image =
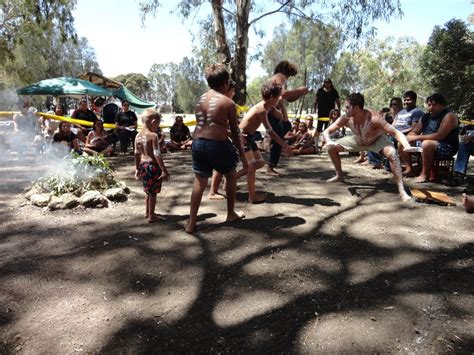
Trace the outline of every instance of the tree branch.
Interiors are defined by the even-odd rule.
[[[292,0],[287,0],[286,2],[282,4],[279,8],[273,11],[263,14],[260,16],[254,19],[248,23],[248,27],[249,27],[254,23],[265,17],[273,14],[278,12],[282,12],[281,10],[289,4],[290,4]]]

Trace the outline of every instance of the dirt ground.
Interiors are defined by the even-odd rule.
[[[343,167],[349,175],[345,184],[328,184],[323,181],[334,174],[327,155],[301,156],[282,160],[280,169],[285,175],[275,179],[258,172],[258,189],[269,194],[268,202],[257,205],[247,205],[245,181],[239,181],[237,209],[244,210],[247,216],[244,221],[225,223],[225,201],[202,200],[198,233],[189,236],[183,230],[189,211],[189,200],[193,178],[189,151],[165,155],[172,176],[159,196],[158,209],[166,221],[151,225],[145,221],[142,187],[133,178],[133,156],[111,158],[118,175],[132,190],[129,200],[106,208],[48,212],[26,203],[22,195],[32,172],[42,173],[48,165],[35,163],[25,168],[25,162],[2,161],[0,174],[0,354],[141,353],[416,353],[472,353],[474,346],[473,215],[466,214],[459,201],[462,189],[430,184],[423,186],[446,192],[458,202],[454,207],[400,202],[395,187],[388,175],[352,163],[353,157],[343,158]]]

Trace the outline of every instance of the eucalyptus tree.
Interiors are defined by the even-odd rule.
[[[77,40],[77,37],[74,26],[74,20],[72,12],[76,4],[76,0],[43,0],[39,1],[23,0],[0,0],[0,55],[4,57],[11,55],[16,44],[21,43],[25,38],[32,37],[39,38],[46,32],[57,29],[63,42],[69,39]]]
[[[421,63],[425,79],[431,86],[433,91],[442,93],[447,99],[449,107],[455,111],[461,116],[470,119],[474,118],[474,32],[470,30],[465,23],[456,19],[448,21],[443,27],[436,26],[433,31],[424,52]]]
[[[387,106],[391,96],[402,96],[406,90],[415,90],[422,99],[429,93],[429,87],[421,73],[420,62],[424,47],[413,38],[405,37],[396,40],[392,36],[382,40],[372,39],[367,42],[363,48],[356,51],[348,51],[342,53],[337,64],[333,67],[333,76],[336,85],[344,95],[351,92],[360,92],[364,94],[368,106],[377,109]]]
[[[130,73],[126,74],[122,74],[117,76],[112,79],[121,83],[125,86],[134,94],[144,100],[147,100],[151,90],[151,85],[150,81],[147,77],[140,73]]]
[[[249,0],[179,0],[177,4],[177,10],[184,19],[194,18],[202,10],[200,18],[200,24],[203,28],[203,33],[207,33],[213,40],[213,45],[219,61],[228,65],[237,84],[236,101],[241,104],[245,103],[246,97],[246,72],[249,49],[249,31],[252,29],[261,34],[261,29],[255,26],[264,18],[279,13],[286,15],[290,20],[301,19],[314,23],[330,25],[339,30],[342,38],[360,38],[373,33],[374,29],[369,24],[376,19],[388,20],[392,16],[401,15],[400,0],[373,0],[369,1],[361,0],[357,1],[349,0],[280,0],[261,2]],[[140,4],[140,10],[144,19],[147,14],[154,14],[160,9],[161,0],[143,0]],[[196,44],[200,48],[208,46],[208,42]],[[213,33],[209,31],[212,27]]]

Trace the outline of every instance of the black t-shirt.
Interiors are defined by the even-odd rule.
[[[69,146],[72,150],[74,148],[73,145],[73,140],[77,138],[75,134],[72,132],[71,132],[66,136],[62,135],[59,133],[55,133],[53,136],[53,142],[60,143],[62,143]]]
[[[97,120],[97,116],[94,113],[94,112],[88,109],[86,112],[79,110],[75,110],[71,116],[72,118],[76,119],[83,120],[91,122],[95,122]]]
[[[125,127],[136,126],[138,120],[136,115],[135,112],[131,111],[126,111],[128,112],[120,111],[122,112],[118,112],[115,121],[115,123],[121,126]]]
[[[339,99],[339,95],[336,89],[333,88],[332,90],[327,92],[322,88],[319,88],[316,95],[317,97],[318,117],[328,117],[331,110],[335,108],[335,104],[337,99]]]
[[[180,126],[179,126],[175,124],[170,128],[170,139],[176,142],[183,142],[187,140],[187,139],[192,137],[191,136],[190,131],[188,127],[184,125]]]

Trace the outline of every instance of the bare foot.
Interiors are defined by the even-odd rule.
[[[151,217],[150,215],[150,218],[158,218],[163,219],[161,215],[159,214],[154,213]],[[149,217],[147,214],[143,217],[148,218],[149,218]]]
[[[195,231],[196,233],[197,228],[195,223],[188,222],[185,228],[184,228],[186,233],[193,234]]]
[[[267,175],[272,176],[281,176],[281,173],[280,173],[272,168],[268,168],[266,172]]]
[[[218,193],[209,193],[208,198],[211,200],[222,200],[226,199],[226,196],[217,192]]]
[[[462,203],[467,213],[474,213],[474,198],[471,196],[467,196],[466,192],[465,194],[464,192],[462,195]]]
[[[260,203],[265,202],[266,198],[266,194],[255,194],[255,196],[251,199],[249,196],[248,202],[252,204],[256,204]]]
[[[343,178],[336,175],[336,176],[325,181],[330,183],[333,182],[343,182],[344,180]]]
[[[366,160],[365,156],[364,158],[359,157],[359,158],[354,161],[354,163],[360,163],[358,164],[365,162]]]
[[[240,220],[246,217],[243,211],[235,211],[233,212],[228,214],[226,221],[228,222]]]
[[[412,181],[415,183],[423,183],[428,182],[428,180],[425,176],[421,175],[419,176]]]
[[[403,202],[408,202],[412,200],[412,198],[405,192],[404,192],[400,194],[400,196]]]
[[[163,220],[163,218],[159,215],[157,214],[156,214],[152,215],[152,216],[148,218],[148,223],[155,223]]]

